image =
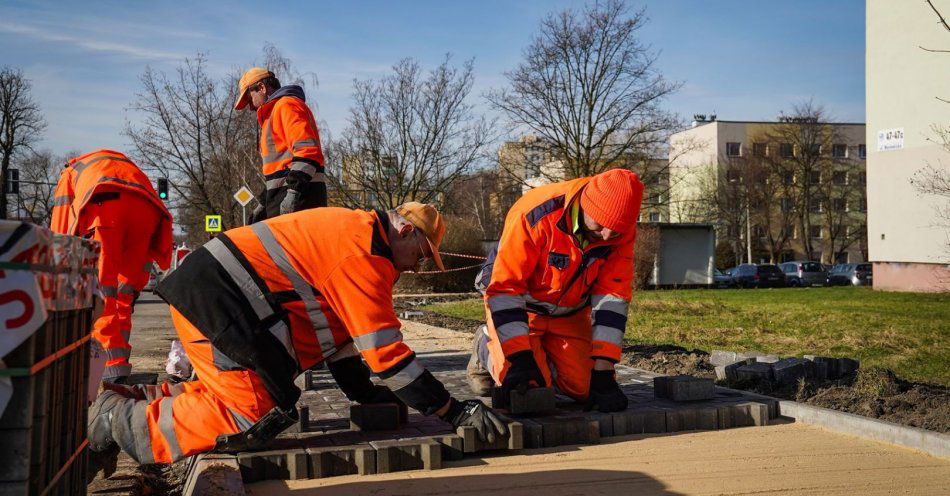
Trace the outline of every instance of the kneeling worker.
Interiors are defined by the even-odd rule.
[[[500,387],[502,402],[512,389],[554,385],[560,392],[603,412],[625,410],[628,401],[616,381],[614,364],[619,361],[632,285],[636,229],[643,193],[643,185],[635,174],[626,170],[611,170],[595,176],[542,186],[528,192],[514,204],[507,216],[497,251],[492,254],[475,282],[485,296],[487,324],[475,337],[473,354],[467,370],[474,393],[485,396],[493,384]]]
[[[298,419],[295,405],[301,391],[292,383],[298,374],[324,361],[348,399],[364,403],[400,401],[426,414],[436,414],[454,426],[474,426],[485,441],[508,432],[505,422],[478,400],[456,401],[403,341],[399,322],[392,306],[392,288],[401,272],[415,269],[429,257],[444,271],[438,250],[446,229],[440,215],[432,206],[410,202],[393,211],[357,211],[339,208],[308,209],[224,232],[188,256],[181,266],[162,282],[157,291],[169,304],[176,331],[199,377],[196,381],[146,390],[109,385],[90,409],[89,436],[91,449],[102,452],[117,445],[141,463],[169,463],[200,452],[257,450]],[[373,386],[359,354],[387,386]]]

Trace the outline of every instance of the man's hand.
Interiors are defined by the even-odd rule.
[[[507,418],[493,411],[479,400],[467,400],[461,403],[453,398],[450,401],[448,410],[441,417],[456,428],[464,426],[475,427],[480,440],[489,443],[494,443],[497,436],[508,435]]]
[[[534,358],[533,352],[529,350],[513,353],[512,355],[506,358],[511,364],[502,383],[501,389],[502,397],[506,399],[509,397],[511,391],[516,390],[523,394],[528,388],[535,387],[545,387],[546,383],[545,379]]]
[[[614,370],[592,370],[590,390],[588,402],[585,409],[589,411],[596,408],[598,411],[606,413],[626,410],[629,401],[620,388],[614,376]]]

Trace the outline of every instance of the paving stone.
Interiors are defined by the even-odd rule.
[[[667,432],[666,420],[666,416],[663,410],[656,408],[651,408],[642,410],[644,416],[643,433],[663,433]]]
[[[776,355],[762,355],[754,357],[756,363],[774,363],[779,361],[781,358]]]
[[[736,369],[737,380],[742,380],[754,382],[765,381],[769,381],[773,380],[772,369],[772,365],[768,363],[762,363],[758,362],[756,363],[744,365]]]
[[[610,414],[612,422],[612,435],[619,436],[643,433],[646,413],[640,410],[627,410],[622,412],[617,412]],[[603,428],[600,433],[603,437]]]
[[[378,404],[351,405],[349,410],[350,422],[350,428],[355,431],[370,431],[393,430],[399,429],[401,416],[399,403],[380,403]]]
[[[442,445],[433,439],[419,439],[396,441],[374,441],[369,444],[376,450],[376,465],[377,473],[387,473],[410,470],[436,470],[442,468]]]
[[[321,478],[351,474],[366,475],[377,473],[376,467],[377,455],[376,451],[372,446],[368,445],[357,445],[322,448],[308,448],[306,452],[309,460],[309,473],[312,478]]]
[[[709,359],[710,363],[715,366],[726,366],[741,360],[739,359],[738,353],[731,351],[713,350],[710,352]]]
[[[587,444],[597,444],[600,440],[600,429],[597,421],[591,420],[584,417],[553,416],[555,417],[539,418],[534,420],[542,426],[543,447],[554,447],[564,445]]]
[[[810,355],[805,355],[803,358],[813,363],[812,372],[812,377],[817,380],[822,381],[837,378],[838,374],[837,360],[833,358]]]
[[[515,415],[520,415],[536,413],[546,413],[556,410],[554,389],[545,387],[546,388],[534,388],[528,389],[523,395],[517,391],[511,391],[508,406],[508,413]]]
[[[769,425],[769,414],[768,407],[765,403],[749,402],[745,404],[748,408],[750,417],[752,421],[752,425],[759,426],[765,426]]]
[[[839,358],[838,361],[838,367],[839,377],[844,377],[848,375],[857,371],[860,366],[860,362],[856,360],[848,358]]]
[[[456,434],[446,434],[444,435],[429,437],[441,445],[442,460],[456,461],[464,458],[464,441],[462,437]]]
[[[519,422],[523,427],[523,448],[534,449],[544,447],[543,434],[543,427],[539,423],[529,419],[520,419]]]
[[[809,371],[812,367],[812,362],[801,358],[785,358],[772,364],[772,372],[775,381],[784,384],[791,384],[796,382],[801,378],[811,375]]]
[[[698,378],[686,375],[680,375],[678,376],[672,376],[656,377],[654,380],[655,393],[657,397],[668,399],[679,402],[684,401],[694,401],[712,399],[715,395],[715,389],[713,381],[709,379]]]
[[[506,449],[516,450],[524,448],[524,428],[522,422],[510,422],[508,425],[508,434],[504,436],[497,436],[493,443],[479,439],[477,431],[474,427],[464,426],[458,428],[456,434],[463,439],[464,448],[464,452],[469,453],[491,450]]]
[[[288,465],[288,455],[292,451],[282,450],[274,451],[248,452],[238,454],[237,457],[240,468],[242,479],[246,482],[253,482],[265,480],[286,480],[290,478],[290,473]]]
[[[613,414],[609,413],[595,412],[587,413],[587,418],[598,423],[599,435],[601,438],[614,437]]]
[[[719,428],[718,423],[718,410],[714,407],[702,407],[697,409],[697,430],[716,430]]]

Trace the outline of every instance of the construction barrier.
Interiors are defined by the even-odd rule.
[[[17,221],[0,221],[0,322],[4,326],[0,338],[0,495],[84,494],[86,490],[86,435],[90,358],[90,338],[98,289],[97,266],[99,247],[97,242],[76,237],[59,235],[41,227]]]

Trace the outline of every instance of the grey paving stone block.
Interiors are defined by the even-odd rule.
[[[860,362],[856,360],[848,358],[839,358],[838,361],[838,367],[839,377],[843,377],[855,372],[860,368]]]
[[[464,426],[458,428],[456,434],[463,439],[464,452],[469,453],[491,450],[508,449],[516,450],[524,448],[524,424],[520,422],[510,422],[508,425],[508,434],[503,436],[496,436],[494,442],[483,441],[479,439],[477,431],[474,427]]]
[[[784,384],[790,384],[794,383],[800,379],[811,375],[809,372],[813,366],[811,361],[801,358],[785,358],[772,364],[772,372],[775,381]]]
[[[309,468],[309,456],[305,449],[298,449],[287,453],[287,462],[288,480],[310,479]]]
[[[738,353],[733,351],[713,350],[710,353],[709,360],[712,365],[717,366],[726,366],[741,360]]]
[[[642,410],[633,410],[629,409],[622,412],[617,412],[610,414],[612,426],[612,435],[617,436],[636,434],[640,434],[644,432],[645,414]],[[603,438],[603,429],[601,433]]]
[[[288,465],[288,451],[280,450],[275,451],[247,452],[238,454],[237,458],[241,473],[242,479],[246,482],[253,482],[265,480],[287,480],[290,476]]]
[[[642,409],[643,417],[643,433],[663,433],[667,432],[666,419],[666,415],[664,410],[658,408]]]
[[[614,436],[613,419],[613,414],[597,412],[592,412],[587,415],[589,419],[598,422],[599,434],[600,438],[612,437]]]
[[[442,460],[456,461],[464,458],[464,439],[460,436],[456,434],[447,434],[443,435],[430,437],[442,446]]]
[[[738,367],[736,371],[737,380],[742,380],[754,382],[765,381],[769,381],[773,380],[772,365],[768,363],[763,363],[757,362],[752,364],[748,364]]]
[[[543,447],[553,447],[565,445],[586,444],[597,444],[600,440],[600,429],[597,421],[582,417],[553,416],[534,420],[542,426]]]
[[[542,448],[544,446],[543,441],[543,428],[541,424],[529,419],[522,419],[518,422],[523,425],[523,447],[530,449]]]
[[[442,468],[442,445],[431,439],[418,439],[395,441],[374,441],[369,444],[376,450],[376,467],[377,473],[387,473],[410,470],[436,470]]]
[[[529,389],[523,394],[516,391],[511,391],[508,406],[508,413],[515,415],[521,415],[537,413],[546,413],[556,410],[556,396],[553,388],[535,388]]]
[[[723,366],[716,366],[715,369],[718,380],[735,381],[739,379],[735,371],[741,366],[755,363],[754,359],[750,358],[735,362],[731,364]]]
[[[698,421],[696,409],[684,409],[670,409],[665,411],[666,417],[666,425],[667,432],[676,432],[693,430],[697,430]]]
[[[697,420],[696,428],[699,430],[718,430],[718,410],[713,407],[701,407],[696,410],[697,414],[696,420]]]
[[[837,362],[834,358],[810,355],[806,355],[802,357],[812,363],[812,377],[817,380],[822,381],[837,377]]]
[[[692,401],[712,399],[715,395],[715,387],[712,379],[703,379],[685,375],[677,376],[663,376],[654,378],[654,386],[656,397],[668,399],[675,401]]]
[[[762,355],[754,357],[756,363],[774,363],[779,361],[781,358],[776,355]]]
[[[749,402],[748,405],[749,413],[752,420],[752,424],[756,426],[765,426],[769,425],[769,412],[768,407],[765,403]]]
[[[379,404],[351,405],[349,410],[350,418],[350,429],[356,431],[369,431],[392,430],[399,429],[401,417],[400,408],[399,404],[393,403],[381,403]]]
[[[311,478],[322,478],[335,476],[356,474],[361,475],[376,474],[376,451],[371,445],[352,445],[348,446],[317,448],[308,448],[306,452],[309,460],[309,469]]]

